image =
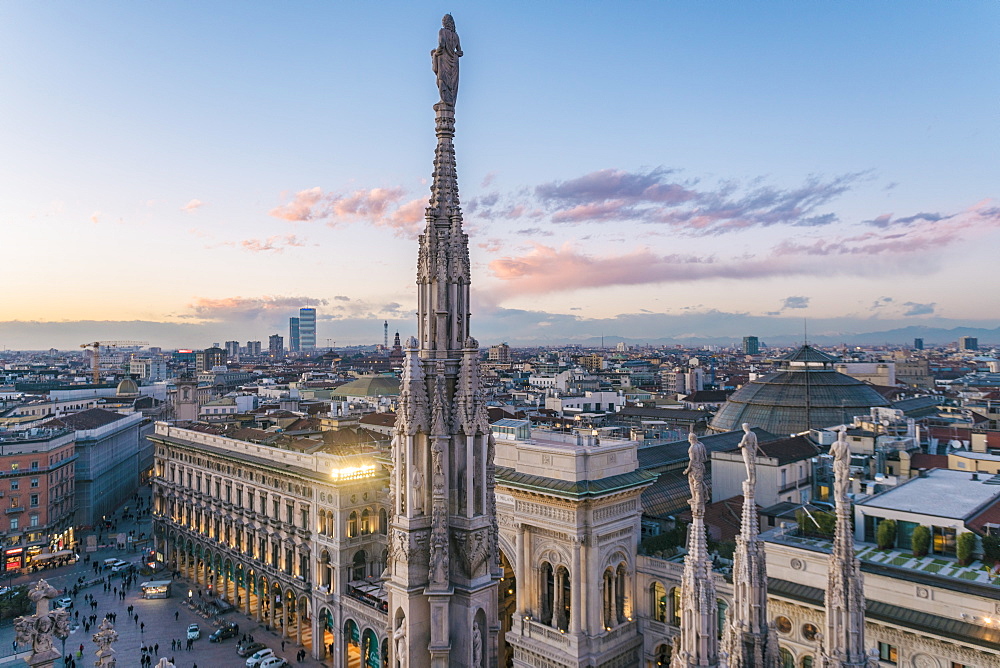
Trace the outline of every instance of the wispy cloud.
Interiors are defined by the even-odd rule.
[[[902,305],[907,309],[902,313],[905,316],[930,315],[935,313],[936,303],[926,303],[906,302]]]
[[[288,247],[302,247],[306,246],[305,241],[300,239],[295,235],[273,235],[264,239],[248,239],[240,241],[239,244],[242,249],[252,252],[274,252],[279,253]]]
[[[538,294],[606,286],[651,284],[719,279],[734,279],[826,274],[832,275],[855,274],[878,275],[922,272],[940,256],[940,252],[949,245],[987,234],[1000,228],[1000,209],[988,200],[959,213],[936,220],[921,219],[901,228],[870,230],[857,234],[810,240],[785,241],[758,255],[747,254],[733,257],[685,254],[660,254],[645,248],[622,254],[589,255],[568,243],[559,248],[536,243],[526,253],[498,258],[489,263],[490,272],[502,283],[492,292],[495,299],[502,299],[519,294]],[[789,297],[782,309],[803,308],[809,303],[806,297]],[[872,256],[878,256],[879,262],[871,262]],[[892,299],[882,298],[886,304]]]
[[[94,211],[89,217],[90,222],[95,223],[93,224],[98,224],[100,221],[101,211]]]
[[[676,170],[659,167],[635,172],[613,169],[596,171],[574,179],[546,183],[506,195],[494,191],[473,199],[469,204],[469,211],[487,219],[548,217],[551,222],[561,224],[600,223],[627,221],[666,225],[693,235],[718,234],[733,230],[780,225],[815,227],[830,225],[838,220],[836,214],[820,210],[865,177],[865,173],[846,174],[830,178],[813,176],[797,187],[783,188],[766,184],[760,178],[749,182],[724,181],[712,187],[702,187],[697,179],[681,180]]]
[[[803,296],[789,296],[783,300],[781,310],[792,309],[803,309],[809,307],[810,298]]]
[[[332,227],[363,220],[393,230],[398,236],[413,236],[419,231],[426,199],[417,198],[403,203],[406,192],[402,187],[362,189],[347,193],[326,193],[319,186],[297,192],[289,201],[270,210],[269,215],[292,222],[321,221]]]
[[[265,296],[247,298],[238,296],[218,299],[208,298],[196,298],[189,306],[189,312],[180,317],[194,318],[213,321],[240,321],[251,320],[278,315],[282,316],[304,306],[317,307],[328,304],[326,299],[306,297]]]
[[[186,204],[179,208],[186,212],[192,212],[205,205],[201,200],[196,199],[192,199]]]

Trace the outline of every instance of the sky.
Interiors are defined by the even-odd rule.
[[[433,105],[438,97],[430,62],[442,13],[453,12],[463,49],[455,141],[462,201],[473,266],[473,333],[481,343],[552,344],[605,335],[647,339],[789,335],[803,330],[837,336],[907,327],[1000,327],[996,250],[1000,245],[1000,52],[995,48],[1000,4],[992,1],[879,3],[725,2],[534,3],[400,2],[86,2],[8,0],[0,4],[0,274],[0,346],[7,349],[74,348],[87,341],[135,339],[172,349],[287,334],[287,320],[302,306],[317,307],[319,346],[381,343],[384,320],[404,337],[414,334],[416,239],[423,225],[434,147]]]

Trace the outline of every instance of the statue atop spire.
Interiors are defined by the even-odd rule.
[[[437,77],[437,84],[440,95],[441,103],[452,107],[456,105],[459,81],[459,59],[463,54],[452,14],[445,14],[442,20],[442,27],[439,32],[439,43],[436,49],[431,51],[432,63],[432,68]]]
[[[756,436],[748,424],[743,423],[744,436],[740,444],[747,472],[747,478],[742,485],[744,498],[741,533],[736,538],[733,574],[734,596],[732,605],[728,610],[722,645],[728,655],[729,668],[777,668],[779,664],[778,641],[776,631],[767,614],[767,578],[764,546],[759,537],[758,515],[755,500],[756,474],[756,460],[759,450]]]
[[[865,603],[860,562],[854,553],[854,545],[851,526],[851,503],[847,495],[850,475],[850,449],[846,439],[846,429],[842,427],[830,450],[833,460],[836,525],[833,548],[828,564],[828,585],[825,598],[826,618],[826,629],[822,639],[821,668],[863,668],[869,664],[864,647]]]
[[[692,431],[689,435],[689,465],[686,471],[691,493],[690,504],[692,520],[688,528],[688,541],[681,586],[681,634],[676,641],[670,668],[725,668],[725,662],[720,660],[718,636],[718,621],[717,600],[711,559],[708,553],[706,531],[704,519],[708,490],[706,475],[707,450]]]

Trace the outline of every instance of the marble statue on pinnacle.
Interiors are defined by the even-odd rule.
[[[459,83],[459,59],[463,54],[455,27],[454,18],[449,14],[445,14],[442,20],[442,27],[439,32],[439,43],[436,49],[431,51],[432,67],[435,74],[442,104],[454,107],[456,103]]]

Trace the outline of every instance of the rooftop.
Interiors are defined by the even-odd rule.
[[[917,513],[952,519],[964,520],[979,511],[984,504],[1000,499],[1000,484],[985,475],[980,475],[980,480],[974,480],[968,472],[935,469],[928,472],[926,476],[913,478],[895,487],[856,504],[858,506]]]

